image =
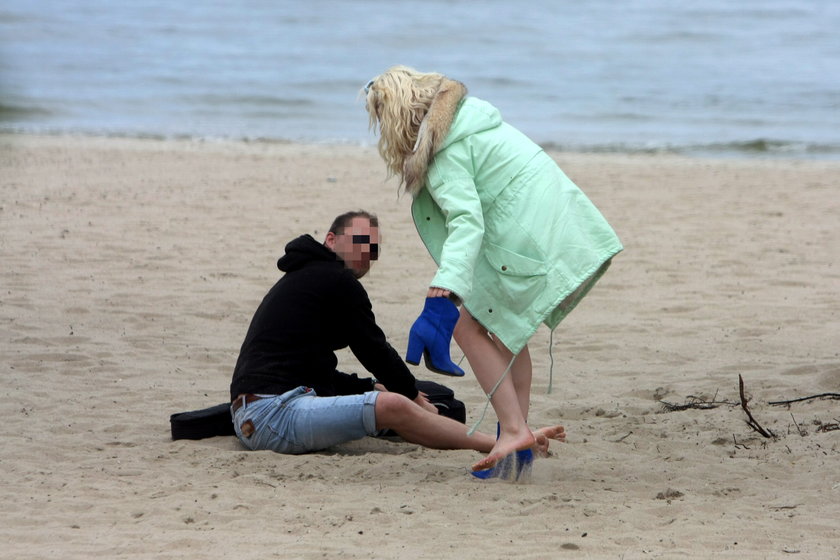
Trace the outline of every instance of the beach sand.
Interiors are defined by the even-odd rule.
[[[0,135],[0,352],[2,359],[0,534],[5,558],[415,558],[840,558],[840,429],[840,400],[818,399],[777,407],[769,402],[840,391],[840,162],[691,159],[664,155],[552,155],[600,208],[626,245],[603,280],[553,335],[553,392],[548,395],[549,333],[542,327],[531,342],[534,372],[531,424],[564,424],[570,439],[537,463],[529,483],[481,482],[466,474],[476,452],[427,450],[411,444],[369,438],[303,457],[245,451],[234,437],[171,441],[169,414],[226,402],[233,365],[252,314],[279,274],[275,264],[288,240],[307,232],[320,240],[334,215],[362,207],[380,215],[383,256],[365,279],[378,321],[401,353],[435,268],[411,224],[408,197],[401,198],[374,149],[368,147]],[[417,376],[446,383],[467,403],[469,424],[479,417],[485,400],[472,374],[454,380],[411,366]],[[765,438],[748,426],[739,400],[738,377],[743,376],[752,415],[777,438]],[[695,399],[718,402],[718,406],[665,412],[663,402],[682,405]],[[350,352],[340,353],[341,369],[364,373]],[[480,429],[495,430],[492,409]]]

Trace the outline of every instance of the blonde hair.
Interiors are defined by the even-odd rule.
[[[413,154],[419,133],[421,124],[445,77],[438,73],[421,73],[409,67],[400,65],[392,67],[372,80],[366,89],[366,108],[369,114],[370,128],[375,131],[378,125],[380,137],[377,150],[385,162],[390,176],[400,176],[401,186],[405,185],[404,167],[407,158]]]

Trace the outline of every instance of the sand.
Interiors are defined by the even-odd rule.
[[[2,558],[429,558],[837,558],[840,554],[840,429],[840,400],[818,399],[777,407],[769,402],[840,391],[840,162],[689,159],[665,155],[552,154],[606,215],[626,246],[607,275],[554,334],[554,391],[548,395],[548,330],[540,329],[530,344],[535,367],[531,422],[535,425],[562,423],[570,440],[536,463],[529,483],[481,482],[466,474],[476,452],[427,450],[407,443],[367,439],[302,457],[245,451],[232,436],[198,441],[170,440],[169,414],[225,402],[232,368],[252,313],[279,273],[274,264],[287,241],[304,232],[322,238],[332,216],[361,207],[380,214],[383,236],[382,258],[364,280],[380,324],[400,352],[435,269],[410,221],[408,198],[399,198],[375,151],[370,147],[0,135],[0,338],[3,434],[0,444]],[[472,374],[452,380],[411,365],[417,377],[445,382],[467,403],[469,423],[477,419],[485,400]],[[739,403],[738,376],[743,376],[752,415],[777,437],[767,439],[748,426]],[[696,400],[717,402],[717,406],[665,412],[663,402],[682,404]],[[341,369],[363,373],[351,353],[339,354]],[[480,428],[494,430],[492,411]]]

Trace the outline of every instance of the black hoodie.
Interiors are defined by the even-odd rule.
[[[278,268],[286,273],[267,294],[253,317],[236,364],[231,385],[231,400],[244,393],[281,394],[300,386],[312,387],[319,396],[358,394],[372,389],[372,380],[337,372],[335,350],[349,347],[362,365],[390,391],[401,393],[411,399],[416,398],[415,379],[376,323],[371,304],[365,289],[335,253],[307,234],[287,243],[285,255],[278,260]]]

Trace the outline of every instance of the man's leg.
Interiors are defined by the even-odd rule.
[[[374,408],[379,393],[371,392],[363,394],[332,397],[317,397],[313,391],[300,387],[285,394],[256,401],[238,409],[234,417],[235,428],[250,420],[255,431],[248,436],[236,432],[247,447],[254,450],[263,449],[281,453],[296,454],[315,451],[377,433]]]
[[[377,430],[392,429],[407,441],[436,449],[471,449],[481,452],[489,452],[495,444],[495,437],[477,431],[471,436],[467,435],[467,427],[455,420],[426,411],[406,397],[396,393],[383,392],[378,394],[375,407],[376,423]],[[563,426],[550,426],[533,431],[537,452],[543,456],[548,454],[549,440],[565,441],[565,432]]]
[[[486,453],[492,449],[495,443],[495,438],[487,434],[477,432],[468,436],[466,426],[452,419],[425,410],[406,397],[397,393],[383,392],[377,396],[375,407],[376,426],[378,430],[389,428],[395,431],[406,441],[436,449],[469,449]]]

